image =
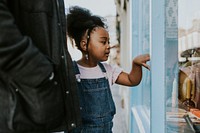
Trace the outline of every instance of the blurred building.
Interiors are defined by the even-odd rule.
[[[131,37],[131,22],[133,22],[129,19],[131,19],[131,9],[130,11],[131,5],[129,1],[130,0],[115,0],[116,7],[117,13],[116,23],[118,42],[119,42],[120,54],[120,65],[126,72],[130,72],[132,61],[132,47],[131,42],[132,44]],[[122,105],[125,110],[125,115],[124,113],[125,121],[127,123],[125,123],[127,131],[129,132],[131,108],[130,103],[130,87],[120,86],[120,90],[119,92],[121,97]]]
[[[191,49],[200,48],[200,19],[198,18],[192,20],[192,26],[188,29],[183,28],[179,28],[179,38],[178,36],[179,40],[179,58],[181,54],[181,53],[187,50]],[[191,55],[187,55],[190,56],[192,56],[192,52]]]

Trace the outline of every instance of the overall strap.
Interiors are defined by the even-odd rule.
[[[98,64],[99,65],[101,69],[104,74],[105,78],[108,79],[105,67],[104,66],[100,61]]]
[[[73,61],[73,63],[75,74],[80,74],[80,72],[77,64],[76,61]]]
[[[80,76],[80,72],[77,64],[76,61],[73,61],[73,64],[76,78],[77,82],[80,82],[81,81]]]
[[[103,73],[106,73],[106,70],[104,66],[100,61],[98,64],[100,67]]]

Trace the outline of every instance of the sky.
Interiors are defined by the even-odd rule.
[[[178,15],[179,27],[183,27],[187,29],[187,28],[191,28],[192,24],[192,22],[191,24],[193,18],[197,18],[200,19],[200,0],[179,0],[178,7]]]
[[[110,15],[115,15],[116,13],[115,0],[64,0],[65,2],[65,7],[68,8],[70,6],[76,5],[84,7],[89,9],[93,14],[102,16],[103,17]]]

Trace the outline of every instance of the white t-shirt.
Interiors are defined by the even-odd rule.
[[[83,79],[95,79],[105,77],[105,76],[101,69],[99,65],[98,65],[95,67],[90,68],[81,66],[82,65],[77,64],[79,68],[80,74],[80,78]],[[119,75],[122,71],[122,68],[118,67],[117,65],[113,66],[109,64],[105,63],[102,63],[104,66],[106,70],[107,78],[108,76],[109,84],[110,86],[114,84],[117,79]]]

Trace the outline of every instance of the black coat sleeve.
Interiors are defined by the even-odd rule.
[[[0,0],[0,71],[6,75],[6,76],[11,77],[16,81],[24,84],[31,85],[37,85],[45,79],[53,70],[53,66],[51,62],[49,61],[45,55],[41,53],[37,47],[35,47],[31,39],[31,37],[24,35],[22,35],[18,27],[15,22],[15,18],[12,14],[7,6],[7,2],[4,0]]]

